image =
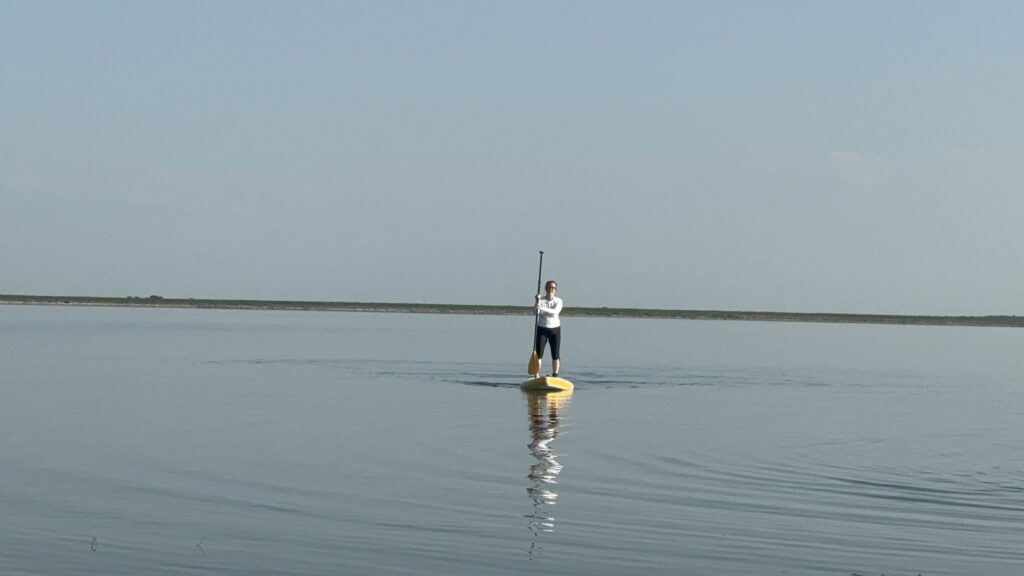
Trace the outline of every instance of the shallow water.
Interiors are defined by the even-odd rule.
[[[1024,525],[1024,394],[1022,390],[1024,331],[1010,329],[568,318],[564,329],[563,374],[578,385],[569,397],[525,395],[517,389],[529,355],[531,318],[434,315],[0,307],[0,518],[0,572],[7,574],[558,574],[1019,575],[1024,567],[1021,541]]]

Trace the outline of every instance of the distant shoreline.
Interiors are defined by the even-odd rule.
[[[108,297],[13,295],[0,295],[0,305],[92,306],[105,307],[162,308],[245,310],[273,310],[345,312],[452,314],[499,315],[526,315],[532,313],[532,307],[522,306],[363,302],[340,302],[163,298],[159,296],[114,298]],[[573,307],[565,309],[564,316],[622,318],[793,322],[877,324],[992,327],[1024,327],[1024,316],[933,316],[742,311]]]

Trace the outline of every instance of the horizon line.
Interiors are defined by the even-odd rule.
[[[0,294],[0,304],[19,305],[53,305],[166,308],[288,310],[368,312],[442,313],[507,315],[524,313],[532,308],[528,305],[427,303],[254,299],[196,298],[179,298],[151,295],[147,297],[131,296],[122,297],[7,294]],[[564,316],[670,319],[819,322],[897,324],[1024,327],[1024,317],[1009,314],[967,315],[942,315],[769,311],[667,308],[631,308],[607,306],[578,306],[564,309]]]

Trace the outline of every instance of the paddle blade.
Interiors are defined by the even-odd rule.
[[[528,369],[528,374],[532,376],[539,374],[541,368],[540,365],[540,360],[536,352],[537,351],[533,351],[529,362]]]

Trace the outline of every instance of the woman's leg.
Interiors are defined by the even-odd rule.
[[[536,347],[535,351],[538,359],[538,373],[531,376],[539,376],[540,372],[542,369],[544,351],[548,340],[548,334],[546,330],[538,326],[536,329]]]
[[[553,360],[552,365],[553,366],[552,375],[557,377],[560,367],[560,327],[551,329],[550,339],[552,360]]]

